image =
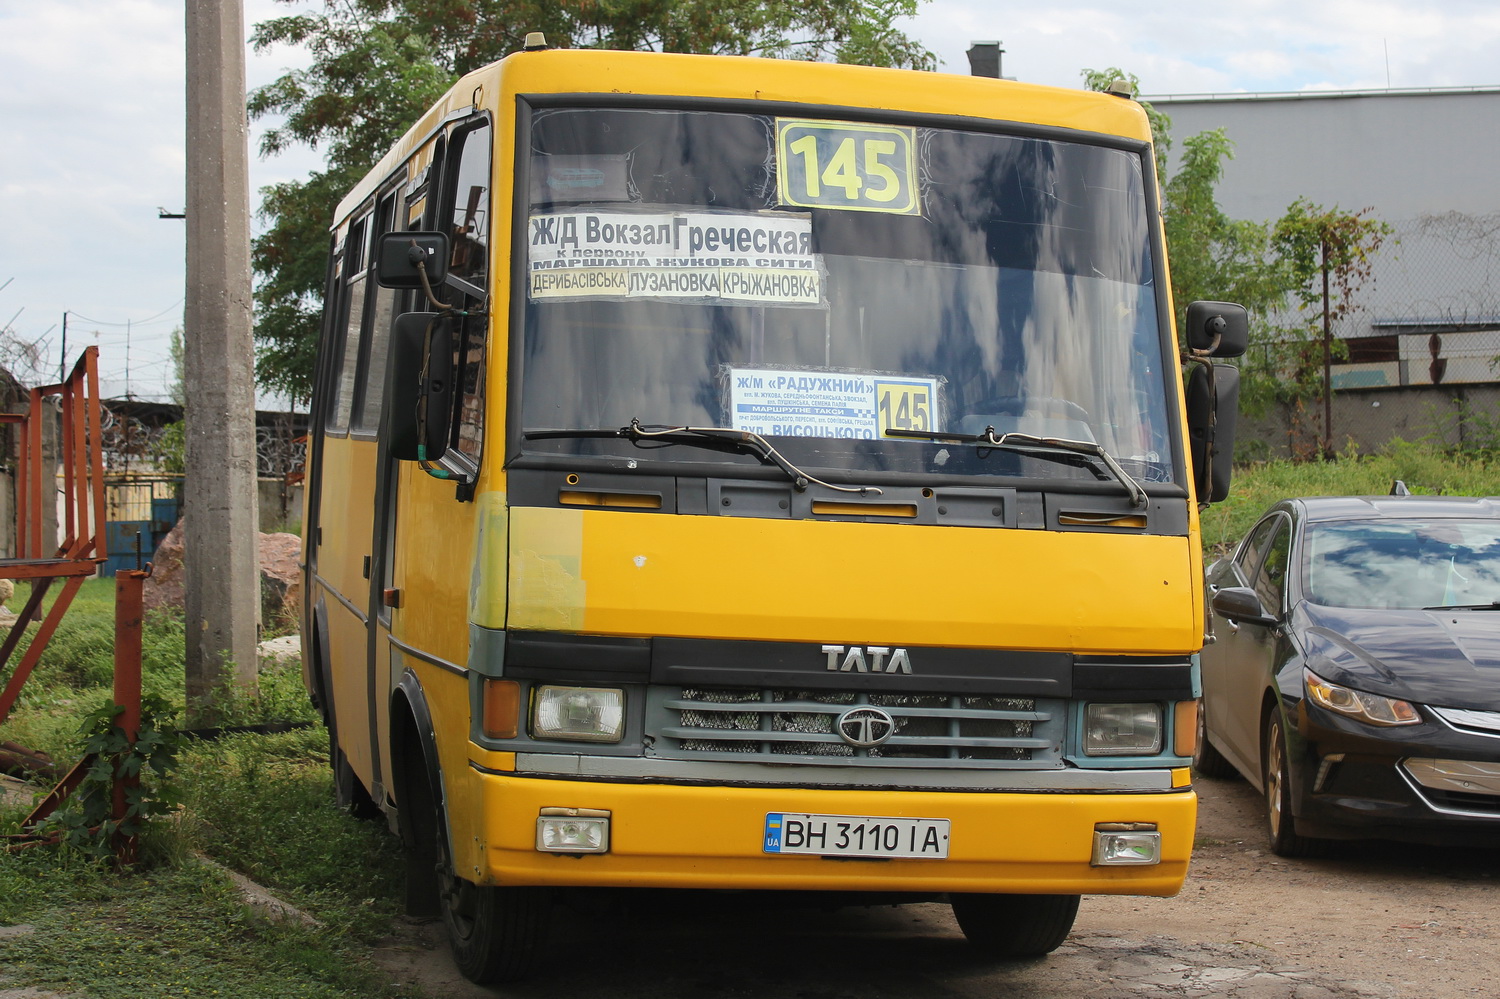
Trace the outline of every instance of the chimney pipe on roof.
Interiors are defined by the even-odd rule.
[[[1001,41],[973,41],[967,53],[971,68],[971,75],[979,77],[1001,78],[1001,57],[1004,51],[1001,47]]]

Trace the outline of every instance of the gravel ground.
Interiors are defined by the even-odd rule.
[[[1286,861],[1264,851],[1259,796],[1243,782],[1200,780],[1199,846],[1184,890],[1173,899],[1086,897],[1072,937],[1048,959],[1006,963],[983,962],[968,949],[945,904],[837,911],[745,909],[729,897],[708,897],[686,912],[679,899],[644,899],[629,912],[559,912],[553,949],[532,981],[499,989],[475,988],[453,971],[440,924],[411,925],[377,955],[394,977],[450,999],[503,995],[539,999],[581,994],[603,999],[781,996],[790,999],[982,999],[1103,999],[1187,996],[1238,999],[1406,999],[1496,995],[1491,969],[1500,927],[1500,851],[1462,851],[1383,844],[1352,844],[1331,860]]]

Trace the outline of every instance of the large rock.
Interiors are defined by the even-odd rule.
[[[298,536],[290,533],[260,533],[259,538],[259,561],[263,631],[294,632],[300,627],[300,607],[302,578],[299,563],[302,544]]]
[[[266,631],[296,630],[299,621],[301,593],[300,537],[287,533],[261,533],[258,538],[262,628]],[[180,610],[184,607],[183,533],[185,518],[178,522],[160,544],[152,560],[153,570],[144,587],[143,599],[147,609],[174,608]]]
[[[169,608],[184,609],[183,536],[185,517],[179,521],[160,543],[151,559],[152,574],[143,584],[143,603],[148,610]]]

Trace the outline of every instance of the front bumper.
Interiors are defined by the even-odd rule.
[[[483,884],[850,891],[1172,895],[1180,890],[1190,858],[1196,817],[1196,795],[1186,786],[1155,793],[1006,793],[679,785],[548,778],[484,771],[470,770],[473,794],[449,802],[456,857],[469,857],[469,878]],[[763,853],[764,817],[773,811],[951,819],[950,856],[941,860],[866,860]],[[610,813],[610,852],[582,856],[537,851],[537,818],[543,809],[572,808]],[[1154,823],[1161,834],[1161,863],[1137,867],[1092,867],[1090,863],[1095,823]],[[465,797],[472,813],[461,814]]]
[[[1294,811],[1301,834],[1330,838],[1361,838],[1491,846],[1500,845],[1500,781],[1486,775],[1500,772],[1500,738],[1463,733],[1435,721],[1403,729],[1375,729],[1302,703],[1298,727],[1303,751],[1294,753]],[[1469,788],[1462,784],[1467,773]]]

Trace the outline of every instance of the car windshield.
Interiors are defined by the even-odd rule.
[[[884,435],[884,429],[972,434],[1016,432],[1099,444],[1142,482],[1180,481],[1168,413],[1176,364],[1158,301],[1142,152],[1093,144],[949,129],[699,111],[554,108],[534,111],[528,124],[524,340],[519,359],[521,431],[615,429],[631,425],[729,428],[761,435],[800,467],[862,475],[884,472],[1047,477],[1099,482],[1097,463]],[[523,437],[526,452],[643,457],[631,441],[582,435]],[[749,464],[757,458],[734,450],[668,445],[650,450],[652,460]]]
[[[1312,524],[1307,531],[1305,558],[1308,600],[1330,606],[1400,609],[1459,606],[1487,606],[1500,599],[1500,520],[1404,520]]]

